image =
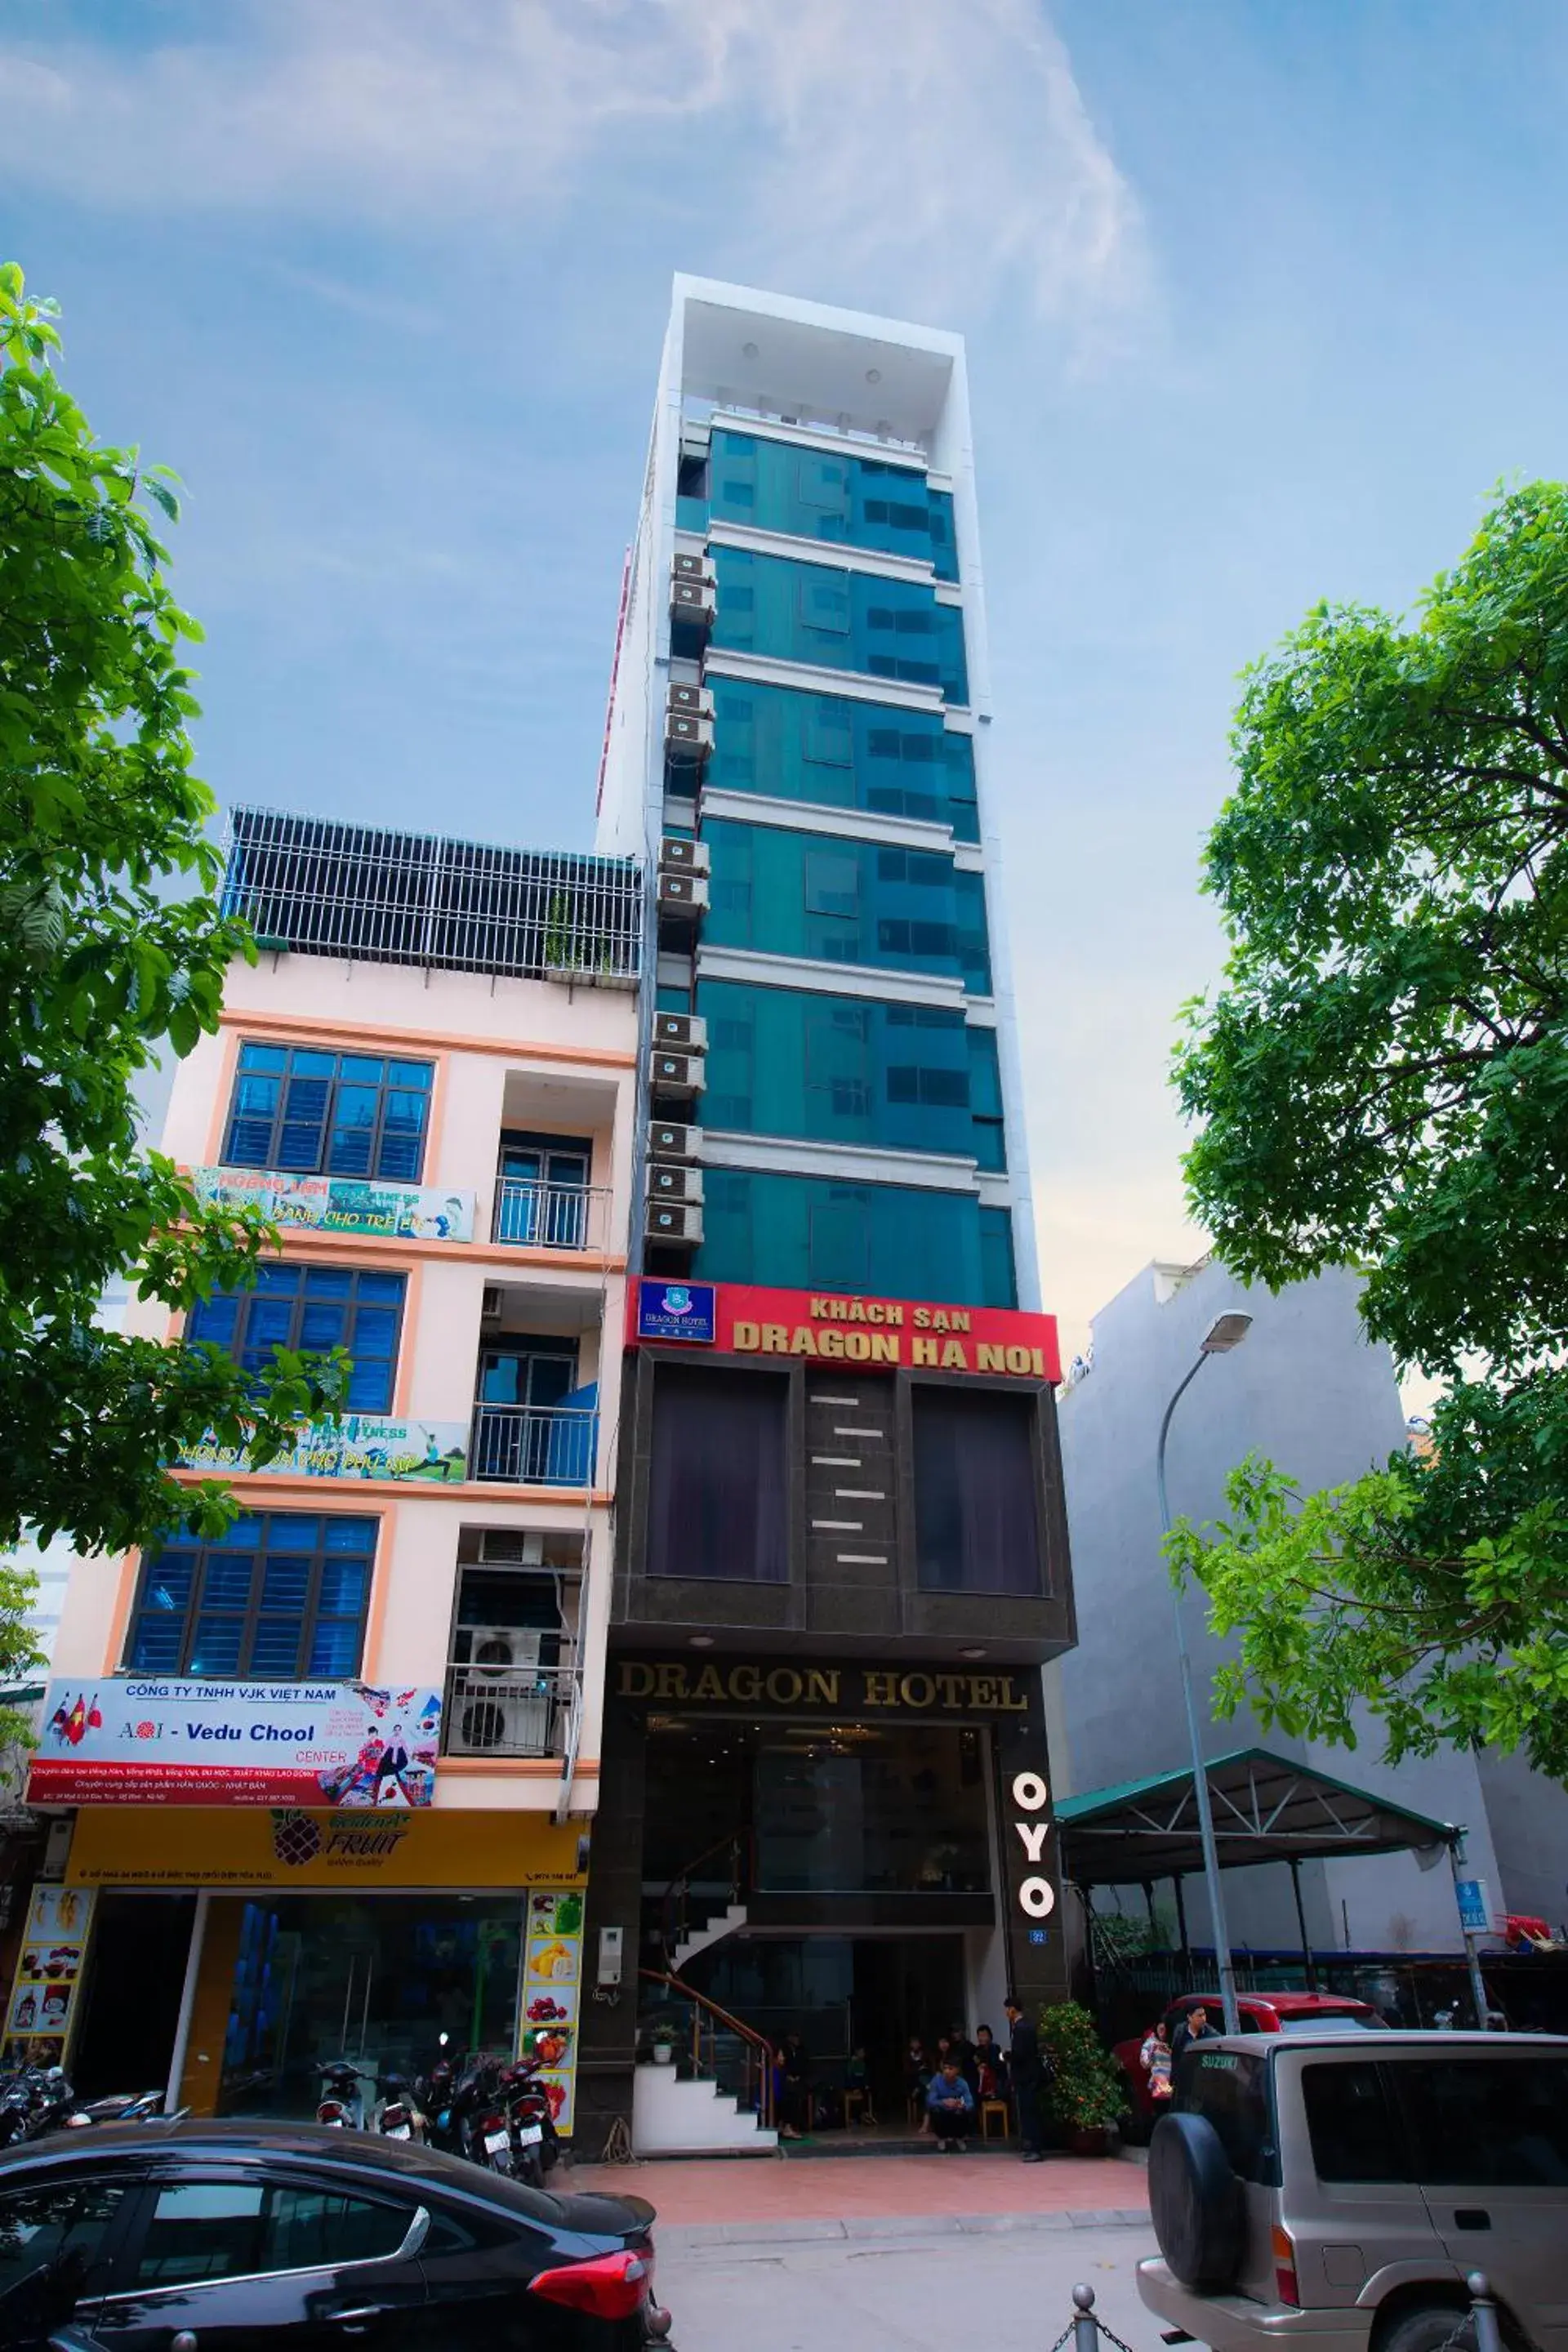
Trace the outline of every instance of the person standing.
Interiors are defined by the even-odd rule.
[[[1041,2110],[1046,2082],[1037,2030],[1017,2001],[1010,1999],[1005,2006],[1010,2034],[1008,2069],[1016,2102],[1023,2160],[1029,2163],[1043,2160],[1044,2129]]]
[[[1164,2020],[1159,2020],[1150,2030],[1140,2049],[1140,2062],[1145,2075],[1150,2098],[1163,2104],[1171,2097],[1173,2054]]]
[[[1209,2021],[1207,2011],[1202,2004],[1197,2004],[1177,2023],[1171,2043],[1171,2065],[1172,2074],[1186,2050],[1195,2042],[1205,2041],[1216,2041],[1220,2038]]]

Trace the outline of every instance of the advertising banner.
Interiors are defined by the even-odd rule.
[[[379,1181],[205,1166],[189,1171],[199,1197],[229,1207],[252,1206],[281,1227],[342,1234],[467,1242],[474,1238],[475,1198],[474,1192]]]
[[[270,1472],[343,1479],[362,1478],[440,1485],[462,1482],[467,1477],[469,1427],[467,1423],[417,1421],[345,1413],[335,1423],[321,1421],[304,1424],[294,1444],[263,1465]],[[205,1442],[180,1456],[184,1467],[226,1475],[247,1472],[251,1466],[246,1448]]]
[[[93,1902],[92,1895],[72,1887],[44,1884],[34,1888],[11,1990],[0,2057],[2,2064],[47,2066],[63,2063],[68,2041]]]
[[[868,1370],[925,1370],[1055,1383],[1062,1377],[1056,1318],[1046,1314],[830,1291],[794,1291],[731,1285],[677,1285],[644,1277],[628,1285],[627,1346],[677,1339],[711,1343],[719,1351],[787,1359],[798,1357],[857,1364]]]
[[[583,1886],[588,1842],[581,1822],[556,1824],[550,1813],[502,1810],[458,1811],[443,1804],[432,1808],[316,1810],[287,1806],[248,1806],[225,1811],[196,1807],[132,1806],[84,1809],[78,1816],[66,1874],[72,1887],[201,1888],[238,1895],[259,1889],[333,1889],[369,1895],[416,1889],[512,1892],[533,1884]]]
[[[46,1696],[42,1738],[29,1766],[28,1801],[55,1804],[286,1805],[375,1810],[429,1806],[440,1735],[442,1696],[433,1688],[381,1689],[356,1683],[233,1682],[129,1677],[91,1685],[53,1679]]]
[[[584,1895],[578,1891],[540,1889],[530,1894],[523,1983],[522,2054],[534,2059],[557,2131],[568,2136],[573,2129],[582,1976]]]

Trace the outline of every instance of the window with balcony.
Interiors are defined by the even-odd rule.
[[[706,772],[709,784],[722,789],[950,825],[958,840],[973,843],[980,840],[973,738],[946,729],[939,713],[910,711],[789,688],[714,677],[716,744]]]
[[[965,706],[969,695],[962,608],[937,603],[933,589],[920,583],[841,570],[717,545],[709,551],[718,581],[717,613],[710,646],[938,688],[945,702]]]
[[[557,1577],[539,1570],[465,1565],[459,1571],[447,1687],[443,1746],[447,1754],[503,1757],[544,1757],[562,1754],[575,1687],[574,1641],[563,1617]]]
[[[124,1665],[136,1673],[203,1678],[349,1678],[360,1673],[378,1524],[374,1517],[274,1512],[242,1514],[220,1538],[199,1543],[177,1534],[143,1559],[126,1642]]]
[[[918,971],[957,980],[972,993],[988,994],[992,984],[984,874],[960,869],[946,853],[837,839],[727,819],[711,819],[701,833],[710,853],[710,906],[703,929],[704,943],[858,966]]]
[[[220,1347],[248,1371],[269,1369],[275,1348],[316,1351],[342,1346],[353,1360],[346,1404],[355,1412],[386,1414],[392,1408],[405,1278],[403,1275],[344,1267],[268,1263],[261,1265],[253,1290],[217,1294],[194,1307],[186,1322],[186,1339]]]
[[[222,1155],[225,1165],[415,1182],[421,1175],[433,1076],[432,1064],[247,1041],[242,1045]]]
[[[820,451],[714,425],[704,484],[712,518],[796,536],[931,562],[940,579],[958,579],[952,494],[931,487],[921,469],[853,453]]]
[[[597,1439],[597,1384],[578,1385],[578,1354],[574,1340],[553,1335],[499,1334],[482,1348],[479,1360],[470,1475],[476,1478],[516,1484],[591,1486]]]
[[[916,1532],[919,1583],[926,1591],[1038,1596],[1042,1580],[1036,1463],[1037,1406],[1033,1395],[1004,1395],[920,1384],[912,1397]]]
[[[536,1247],[579,1251],[597,1244],[590,1216],[598,1197],[591,1189],[592,1143],[590,1139],[503,1130],[499,1159],[493,1230],[493,1240]]]

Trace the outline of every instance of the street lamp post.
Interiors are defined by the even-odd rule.
[[[1176,1643],[1185,1711],[1206,1888],[1215,1942],[1225,2032],[1233,2034],[1241,2031],[1234,1969],[1220,1875],[1206,1768],[1194,1691],[1192,1667],[1182,1607],[1182,1594],[1173,1593]],[[1156,1475],[1163,1535],[1169,1537],[1171,1523],[1165,1473],[1166,1444],[1175,1405],[1209,1357],[1231,1351],[1245,1339],[1253,1318],[1237,1311],[1219,1317],[1203,1339],[1197,1358],[1170,1398],[1160,1426],[1156,1457]]]

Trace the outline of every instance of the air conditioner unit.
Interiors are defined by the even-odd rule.
[[[657,1121],[650,1122],[647,1143],[650,1157],[664,1161],[700,1161],[702,1155],[702,1129],[699,1126]]]
[[[715,716],[715,703],[713,692],[700,685],[675,681],[668,688],[667,709],[668,716],[711,721]]]
[[[509,1528],[479,1531],[478,1561],[482,1565],[509,1565],[542,1567],[544,1539],[542,1533]]]
[[[707,1025],[703,1016],[667,1013],[656,1013],[653,1028],[654,1040],[658,1045],[685,1051],[706,1051]]]
[[[672,562],[672,581],[716,586],[717,583],[716,572],[705,552],[681,551],[675,552]]]
[[[656,1048],[651,1055],[649,1071],[651,1089],[655,1094],[692,1096],[700,1091],[706,1084],[704,1059],[700,1055],[671,1053]]]
[[[717,611],[717,582],[677,579],[671,583],[670,607],[672,618],[704,629],[711,625]]]
[[[711,868],[710,849],[706,843],[674,835],[661,836],[658,856],[659,873],[686,873],[700,876],[707,876]]]
[[[538,1670],[542,1635],[542,1630],[504,1627],[458,1627],[458,1643],[468,1643],[469,1655],[465,1663],[471,1676],[486,1671],[500,1675],[519,1670]]]
[[[481,1307],[481,1320],[486,1321],[500,1321],[503,1308],[503,1291],[500,1286],[488,1285],[483,1288]]]
[[[704,1198],[702,1171],[690,1166],[653,1160],[648,1163],[647,1173],[647,1195],[650,1203],[667,1202],[700,1203]]]
[[[657,898],[660,915],[679,919],[693,919],[707,909],[710,902],[709,883],[704,876],[688,871],[668,872],[661,866],[658,876]]]
[[[645,1236],[650,1242],[672,1245],[694,1246],[701,1242],[703,1235],[702,1213],[700,1205],[694,1203],[662,1203],[650,1199],[647,1205],[645,1218]]]
[[[673,764],[696,769],[707,761],[714,746],[714,725],[711,719],[689,717],[672,711],[666,714],[665,746],[667,757]]]

